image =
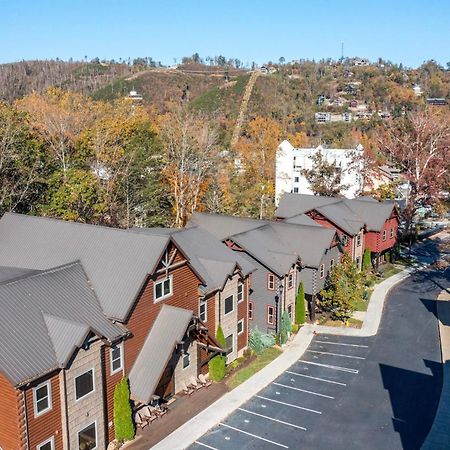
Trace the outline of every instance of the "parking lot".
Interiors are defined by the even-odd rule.
[[[207,448],[215,450],[238,449],[308,448],[318,434],[322,433],[333,419],[333,413],[343,397],[347,395],[360,372],[360,368],[366,359],[371,347],[371,338],[359,338],[316,335],[304,355],[293,366],[241,407],[225,420],[199,439],[189,448],[199,450]]]

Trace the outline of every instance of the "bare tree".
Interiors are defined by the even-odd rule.
[[[212,173],[217,154],[216,152],[217,132],[204,117],[198,116],[181,107],[165,116],[162,124],[161,135],[165,152],[166,165],[165,171],[170,183],[174,203],[175,215],[175,226],[180,227],[184,225],[192,213],[199,207],[199,203],[207,185],[208,178]]]
[[[404,213],[406,224],[406,229],[411,236],[414,215],[419,207],[436,203],[441,190],[448,190],[450,177],[450,123],[448,112],[440,112],[430,109],[425,111],[410,113],[406,117],[395,120],[387,126],[379,140],[381,149],[401,171],[405,179],[409,184],[409,191],[407,204]]]

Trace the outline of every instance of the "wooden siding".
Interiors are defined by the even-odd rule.
[[[173,278],[173,294],[169,297],[155,303],[153,300],[153,289],[154,281],[165,278],[165,275],[161,275],[155,278],[149,278],[142,290],[133,308],[126,325],[133,335],[132,337],[124,342],[125,358],[125,369],[127,374],[130,371],[161,308],[163,304],[168,304],[174,306],[191,310],[198,315],[198,301],[199,299],[198,288],[200,281],[197,276],[187,264],[185,264],[177,268],[170,270],[169,273]],[[173,263],[181,262],[184,258],[179,251]],[[169,253],[173,250],[169,247]]]
[[[365,234],[365,247],[375,253],[382,252],[388,250],[396,245],[397,241],[398,227],[399,221],[397,216],[391,216],[385,223],[381,232],[377,232],[371,231]],[[390,234],[391,228],[395,229],[394,230],[394,235],[391,239]],[[386,239],[384,242],[382,238],[383,234],[383,231],[386,231]]]
[[[0,419],[1,423],[0,430],[0,447],[4,450],[16,450],[21,447],[19,434],[20,426],[23,431],[23,419],[20,421],[19,414],[20,400],[22,395],[20,390],[16,390],[6,378],[0,372]]]
[[[34,450],[40,444],[53,436],[55,444],[55,450],[63,450],[62,434],[61,411],[60,386],[58,373],[54,373],[48,377],[38,380],[26,389],[26,404],[27,424],[29,439],[29,447]],[[33,387],[37,386],[50,378],[51,383],[52,409],[38,417],[34,417]]]
[[[107,442],[111,442],[115,438],[114,423],[114,392],[116,384],[119,383],[123,376],[123,372],[121,371],[111,375],[110,362],[110,347],[106,346],[102,346],[102,359],[104,374],[105,411],[105,421]],[[112,422],[112,427],[108,426],[110,422]]]
[[[214,295],[209,295],[207,298],[207,320],[205,324],[208,329],[208,332],[213,336],[217,335],[216,334],[217,329],[216,316],[216,307],[217,295],[219,294],[212,294]]]

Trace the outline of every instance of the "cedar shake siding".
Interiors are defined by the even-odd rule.
[[[60,393],[60,382],[58,373],[53,373],[52,375],[38,380],[32,383],[26,390],[26,404],[27,426],[29,441],[29,449],[36,449],[37,446],[54,436],[55,450],[63,450],[62,427],[61,400]],[[50,410],[45,412],[37,417],[35,417],[33,395],[33,388],[48,380],[51,382],[51,402],[52,406]]]
[[[172,276],[172,295],[154,303],[154,281],[165,279],[165,275],[163,274],[156,277],[149,277],[138,298],[130,314],[126,326],[133,336],[124,342],[125,366],[125,372],[129,373],[163,304],[165,304],[191,310],[198,315],[199,294],[198,289],[200,282],[198,277],[186,263],[169,271],[169,275]],[[178,251],[173,264],[181,263],[184,258]],[[168,252],[171,253],[175,247],[172,245]],[[161,268],[161,264],[157,270]]]
[[[4,450],[16,450],[21,448],[20,441],[20,434],[24,435],[24,429],[23,416],[19,414],[20,404],[23,404],[22,397],[22,391],[15,389],[8,380],[0,372],[0,417],[1,421],[0,432],[0,447]]]

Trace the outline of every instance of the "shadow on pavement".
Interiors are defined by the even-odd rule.
[[[379,365],[384,387],[389,393],[393,414],[392,422],[395,431],[400,434],[403,449],[409,450],[414,449],[420,449],[432,425],[439,402],[442,385],[442,364],[433,361],[423,360],[430,373],[422,373],[382,364]]]

